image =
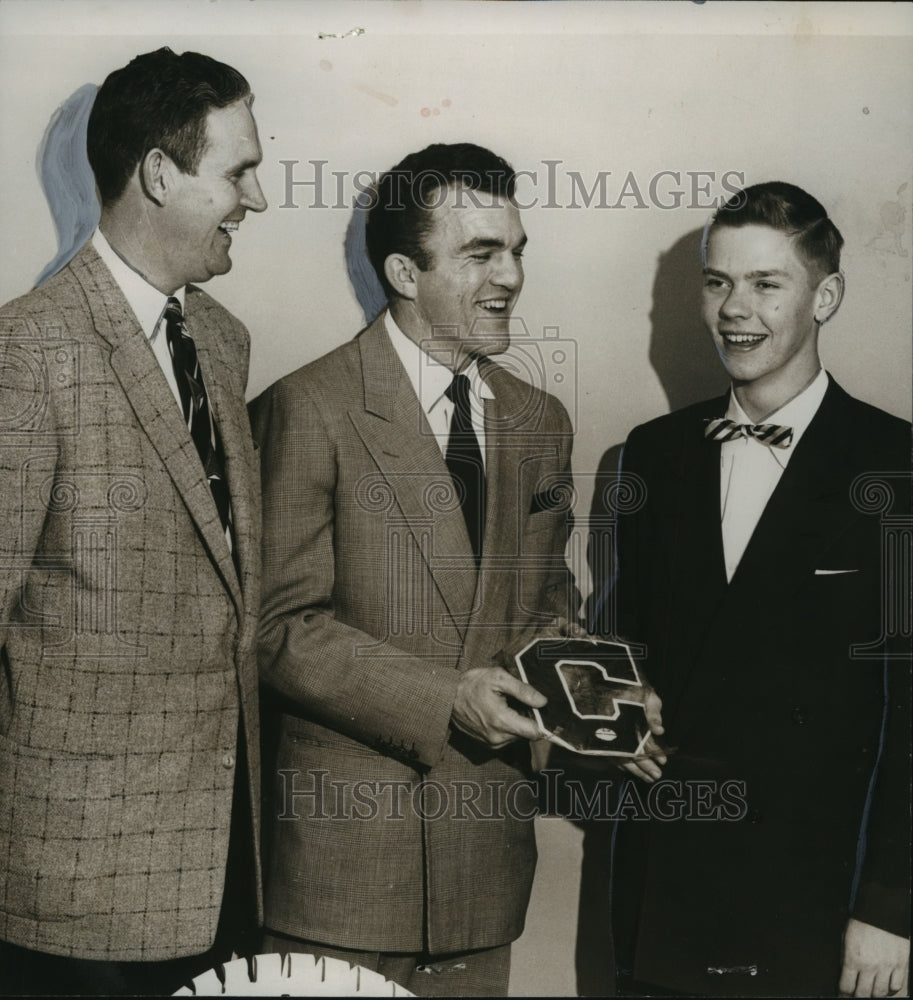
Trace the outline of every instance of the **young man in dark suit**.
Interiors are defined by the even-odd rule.
[[[638,426],[625,444],[621,474],[639,478],[645,503],[619,522],[617,596],[620,634],[646,645],[645,669],[663,700],[667,740],[677,747],[662,776],[691,807],[619,827],[613,863],[613,919],[621,990],[634,995],[793,996],[897,994],[906,990],[909,941],[909,549],[910,425],[850,396],[820,367],[818,331],[838,310],[845,287],[838,261],[842,238],[819,202],[792,184],[765,183],[741,191],[717,212],[705,231],[703,318],[732,382],[731,393]]]

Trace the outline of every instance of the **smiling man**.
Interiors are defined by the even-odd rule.
[[[687,408],[634,429],[624,447],[623,472],[639,476],[646,502],[619,522],[617,592],[621,634],[647,645],[646,670],[662,699],[667,739],[679,748],[665,767],[666,780],[706,783],[707,807],[680,821],[620,826],[615,850],[613,916],[620,987],[626,995],[812,996],[883,996],[906,992],[909,943],[909,828],[910,650],[908,569],[893,561],[879,512],[895,524],[909,523],[910,425],[848,395],[820,366],[819,329],[836,313],[844,292],[840,234],[816,199],[789,183],[765,183],[741,191],[717,212],[705,231],[702,315],[733,386],[726,396]],[[713,820],[713,797],[724,782],[735,781],[744,793],[745,811],[732,821]]]
[[[578,596],[563,560],[570,519],[558,488],[570,479],[571,432],[563,406],[491,360],[509,347],[510,316],[523,285],[522,251],[527,241],[513,197],[514,172],[500,157],[473,144],[435,145],[408,157],[379,180],[366,228],[369,256],[389,298],[389,307],[354,340],[276,383],[253,406],[253,424],[263,455],[265,585],[260,657],[261,675],[280,703],[275,805],[267,896],[267,949],[325,954],[374,969],[420,995],[501,995],[507,991],[510,942],[521,934],[536,860],[528,741],[537,737],[536,725],[515,707],[543,705],[546,699],[496,665],[499,652],[561,618],[576,618]]]
[[[0,311],[0,503],[0,882],[0,993],[168,994],[216,963],[252,946],[258,921],[259,753],[256,663],[253,652],[258,606],[260,540],[257,468],[244,400],[250,338],[241,324],[194,284],[229,271],[232,235],[247,214],[267,207],[255,175],[261,156],[247,81],[237,71],[204,55],[159,49],[112,73],[99,90],[88,123],[87,151],[103,206],[95,235],[57,275]]]

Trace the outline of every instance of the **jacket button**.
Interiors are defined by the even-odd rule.
[[[235,764],[235,758],[233,754],[229,752],[226,752],[222,759],[222,763],[223,767],[227,769],[231,769]]]
[[[792,709],[790,715],[791,721],[796,725],[804,725],[808,718],[806,711],[798,707]]]

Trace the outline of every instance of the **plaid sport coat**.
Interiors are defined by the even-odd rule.
[[[185,312],[224,445],[240,569],[236,571],[197,452],[152,349],[112,276],[89,243],[47,283],[0,309],[0,790],[0,938],[33,949],[89,959],[158,960],[203,952],[214,939],[223,888],[240,717],[248,764],[249,802],[259,804],[259,748],[256,675],[252,651],[258,606],[259,528],[258,470],[244,400],[250,338],[242,325],[200,289],[188,285]]]

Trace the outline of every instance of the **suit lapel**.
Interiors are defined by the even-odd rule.
[[[243,400],[244,385],[231,386],[228,381],[234,368],[226,356],[219,329],[212,323],[210,310],[199,306],[206,300],[203,292],[193,286],[188,286],[186,300],[188,331],[195,341],[212,412],[223,443],[239,569],[245,595],[256,570],[259,552],[254,550],[253,523],[257,515],[252,500],[258,496],[260,485],[251,461],[252,449],[249,419]],[[220,566],[227,579],[236,577],[234,564],[228,553],[228,563],[222,564],[227,551],[220,554]],[[219,523],[219,536],[224,538]]]
[[[798,443],[780,480],[763,512],[730,584],[730,599],[743,600],[750,593],[755,603],[781,602],[814,570],[817,557],[852,520],[854,513],[845,496],[849,450],[846,446],[853,428],[839,429],[843,419],[843,393],[832,380],[820,407]]]
[[[678,439],[668,442],[672,450],[667,465],[679,482],[678,487],[670,492],[678,506],[676,511],[656,511],[657,529],[664,538],[670,529],[676,534],[668,540],[667,552],[669,581],[676,594],[674,620],[659,626],[669,631],[675,645],[683,649],[699,649],[703,644],[725,598],[727,585],[722,540],[720,509],[720,445],[704,440],[704,419],[720,416],[726,409],[728,395],[708,402],[707,407],[681,426]],[[696,661],[692,658],[687,670],[682,669],[683,660],[663,678],[664,698],[671,713],[681,692],[685,690]],[[666,673],[661,663],[659,669]]]
[[[699,651],[693,661],[699,665],[690,671],[693,681],[683,698],[691,704],[705,696],[707,687],[716,685],[720,662],[733,663],[733,652],[740,642],[751,642],[751,636],[734,633],[734,628],[745,630],[746,609],[751,609],[751,620],[772,629],[797,588],[814,572],[817,557],[858,515],[847,501],[848,463],[854,447],[851,422],[846,419],[845,393],[832,382],[822,404],[800,441],[766,506],[731,581],[717,605],[712,628],[705,633],[702,641],[691,648]]]
[[[682,492],[682,521],[680,527],[684,534],[685,564],[692,566],[692,571],[710,593],[718,594],[726,581],[720,510],[720,445],[703,439],[704,424],[699,420],[684,430],[685,437],[682,443],[682,461],[681,472],[686,484]],[[712,409],[725,408],[726,397]]]
[[[504,395],[484,400],[485,421],[486,520],[482,556],[490,558],[517,554],[519,541],[519,509],[518,493],[519,454],[515,445],[512,449],[501,432],[504,425]]]
[[[473,604],[476,576],[472,551],[461,508],[454,500],[452,478],[408,377],[379,318],[361,336],[359,341],[365,390],[365,411],[350,411],[350,419],[389,487],[394,502],[414,538],[436,586],[460,633],[464,635]]]
[[[76,256],[69,266],[75,278],[83,288],[95,330],[111,347],[110,364],[141,428],[158,454],[197,527],[239,610],[241,606],[240,589],[220,520],[191,437],[159,364],[135,316],[110,272],[91,245],[87,244]]]
[[[504,433],[506,408],[505,396],[489,383],[496,394],[494,399],[484,399],[485,441],[486,516],[481,563],[477,574],[473,608],[474,620],[484,622],[504,622],[506,592],[516,581],[516,575],[520,570],[520,544],[523,512],[520,508],[519,492],[521,452],[516,442],[511,442]],[[491,642],[503,643],[503,633],[485,627],[472,629],[468,634],[462,663],[466,665],[486,660],[477,652],[480,646]]]

